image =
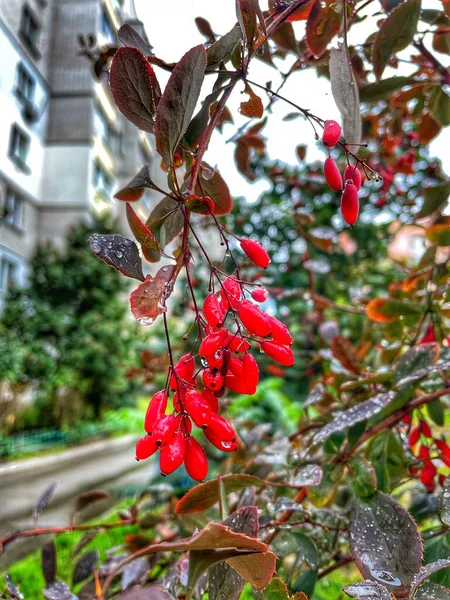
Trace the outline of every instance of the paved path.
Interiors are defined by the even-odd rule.
[[[78,494],[95,489],[104,489],[109,491],[115,487],[124,485],[145,484],[154,476],[156,471],[155,464],[147,461],[137,463],[134,458],[134,447],[136,436],[127,435],[123,437],[105,440],[76,448],[55,455],[0,465],[0,537],[12,531],[33,526],[32,512],[39,498],[51,483],[57,482],[57,489],[48,507],[42,511],[39,520],[39,526],[55,526],[64,525],[68,523],[74,500]],[[31,550],[30,545],[20,540],[10,545],[0,559],[0,569],[13,560]],[[99,502],[96,508],[97,514],[109,508],[113,501]]]

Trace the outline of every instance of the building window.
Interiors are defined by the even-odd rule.
[[[99,162],[96,162],[94,169],[94,186],[97,192],[99,192],[101,195],[109,197],[111,194],[113,185],[113,181],[112,177],[108,174]]]
[[[26,164],[29,152],[30,144],[30,138],[17,124],[13,124],[11,128],[9,151],[9,156],[23,171],[29,172],[29,169]]]
[[[29,105],[33,102],[36,84],[34,79],[23,65],[22,63],[17,64],[16,80],[16,84],[15,93],[21,100],[26,101]]]
[[[0,257],[0,292],[5,296],[13,284],[17,284],[18,282],[17,266],[15,262],[5,255],[3,253]]]
[[[116,39],[116,35],[115,30],[105,10],[102,10],[101,19],[101,30],[102,34],[105,39],[106,43],[111,44],[115,43]]]
[[[20,37],[27,47],[36,58],[40,55],[37,46],[40,28],[40,25],[37,19],[27,5],[23,6],[20,30]]]
[[[19,230],[23,228],[24,200],[17,193],[12,190],[7,190],[5,208],[4,220],[5,224],[11,227]]]
[[[115,130],[108,120],[106,116],[99,105],[95,108],[94,119],[94,129],[96,134],[98,134],[107,145],[111,151],[116,152],[118,151],[117,144],[117,135]]]

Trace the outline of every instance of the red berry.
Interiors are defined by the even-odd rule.
[[[257,362],[253,355],[249,353],[244,355],[242,363],[243,363],[243,377],[246,389],[246,394],[252,395],[256,393],[256,389],[259,382],[259,370]]]
[[[430,455],[429,449],[427,446],[421,445],[419,449],[419,451],[418,455],[420,459],[428,459]]]
[[[268,336],[271,332],[271,326],[266,316],[259,307],[244,299],[238,306],[238,315],[245,328],[252,334],[263,337]]]
[[[177,364],[175,366],[175,370],[178,375],[178,378],[184,381],[191,382],[195,368],[195,360],[192,354],[189,353],[181,357]],[[175,375],[172,375],[170,381],[170,389],[175,390],[177,389],[177,379]]]
[[[240,243],[242,249],[247,255],[253,263],[261,268],[266,269],[269,265],[271,261],[269,256],[266,250],[257,242],[253,240],[249,239],[242,239]]]
[[[341,136],[342,131],[340,125],[336,121],[332,120],[326,120],[325,122],[324,129],[322,137],[323,144],[328,147],[334,146],[339,140]]]
[[[216,351],[224,347],[226,341],[229,333],[225,330],[220,330],[222,331],[215,332],[208,335],[203,339],[200,345],[199,352],[200,356],[207,356],[215,354]]]
[[[341,191],[343,187],[343,182],[341,174],[337,165],[334,159],[329,157],[325,160],[324,167],[324,173],[326,181],[330,188],[335,191]]]
[[[288,345],[292,344],[293,340],[291,335],[286,325],[280,321],[275,317],[268,315],[267,316],[272,329],[271,336],[273,340],[283,345]]]
[[[229,364],[228,368],[232,375],[236,377],[241,378],[243,377],[243,361],[237,358],[232,358],[229,363]]]
[[[434,326],[431,322],[428,326],[426,331],[419,343],[419,345],[424,345],[424,344],[436,342],[436,337],[435,333]]]
[[[423,469],[420,476],[420,479],[430,493],[434,491],[435,487],[435,483],[434,479],[437,472],[437,470],[433,463],[429,462]]]
[[[236,334],[228,332],[228,337],[226,343],[226,347],[232,352],[237,353],[241,353],[246,351],[250,348],[250,344],[247,340]]]
[[[184,459],[186,470],[190,477],[201,482],[206,478],[208,471],[208,460],[204,450],[200,443],[192,437],[190,436],[185,439],[185,457]]]
[[[211,293],[206,297],[203,306],[203,312],[206,320],[212,328],[217,328],[222,326],[225,320],[226,316],[226,312],[224,306],[215,294]]]
[[[254,300],[260,303],[264,302],[268,299],[269,295],[268,291],[264,288],[262,287],[258,287],[251,292],[251,295]]]
[[[204,369],[202,376],[202,380],[206,387],[214,391],[218,391],[221,390],[224,384],[224,378],[221,374],[218,369]]]
[[[225,441],[221,439],[215,435],[206,427],[203,431],[206,438],[217,448],[222,451],[227,452],[232,452],[236,450],[238,446],[237,441],[232,442],[230,441]]]
[[[155,423],[151,433],[152,437],[157,445],[160,446],[164,444],[171,438],[175,431],[178,427],[181,419],[181,415],[175,416],[173,413],[168,415],[164,415],[157,419]]]
[[[208,431],[214,436],[215,436],[223,441],[232,442],[236,441],[236,435],[232,426],[228,421],[216,413],[211,413],[210,419],[207,426]]]
[[[441,454],[441,460],[446,464],[444,465],[450,466],[450,446],[447,445],[444,441],[439,439],[434,439],[435,443]]]
[[[231,391],[237,394],[245,394],[247,393],[245,384],[242,378],[237,377],[233,375],[227,375],[225,379],[225,386]]]
[[[162,475],[168,475],[180,467],[184,460],[185,452],[185,442],[184,435],[181,431],[177,431],[171,438],[161,449],[160,454],[160,468]]]
[[[267,355],[280,364],[289,367],[294,365],[295,359],[292,351],[290,347],[282,345],[276,342],[270,341],[265,341],[261,343],[261,348]]]
[[[190,416],[196,425],[196,426],[201,428],[208,424],[211,416],[211,410],[207,400],[195,390],[188,390],[186,394],[185,401],[186,408]]]
[[[192,430],[192,423],[191,419],[187,416],[183,416],[181,422],[180,430],[182,431],[184,435],[188,435],[191,434]]]
[[[359,209],[359,201],[357,188],[354,184],[350,183],[345,186],[345,187],[341,197],[341,210],[344,220],[350,225],[354,225],[358,219]]]
[[[219,349],[212,355],[207,356],[205,357],[208,364],[210,368],[214,368],[221,369],[219,368],[223,365],[224,359],[224,351],[220,349]]]
[[[211,411],[217,413],[219,409],[219,403],[217,397],[212,391],[207,388],[205,388],[201,393],[202,399],[206,402],[209,407]]]
[[[238,303],[242,296],[242,292],[240,284],[236,279],[232,277],[228,277],[222,284],[222,288],[220,292],[221,297],[224,305],[227,309],[232,308],[237,308]]]
[[[420,425],[420,431],[425,437],[429,439],[432,438],[432,434],[430,426],[423,420],[421,420]]]
[[[164,414],[167,407],[168,396],[164,389],[155,393],[150,401],[146,412],[144,424],[144,429],[150,434],[157,418]]]
[[[412,447],[416,445],[420,437],[420,429],[421,428],[417,427],[411,430],[408,441],[409,441],[409,446]]]
[[[137,441],[135,451],[137,460],[143,460],[149,457],[155,453],[158,449],[158,447],[154,440],[154,438],[150,435],[146,435]]]
[[[353,165],[348,165],[344,172],[344,182],[351,181],[349,182],[353,183],[356,187],[358,191],[361,187],[362,181],[362,176],[360,171],[356,165],[352,166]]]

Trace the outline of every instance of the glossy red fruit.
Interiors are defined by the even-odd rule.
[[[272,330],[271,335],[272,339],[277,342],[283,345],[288,345],[292,344],[293,340],[291,335],[286,325],[280,321],[275,317],[267,315]]]
[[[232,375],[237,377],[242,378],[243,374],[243,361],[237,358],[231,358],[230,362],[229,363],[228,368]]]
[[[199,353],[202,356],[207,356],[212,355],[218,350],[224,347],[226,341],[228,336],[228,332],[226,330],[222,330],[217,332],[211,333],[204,338],[200,344]]]
[[[295,359],[292,351],[290,347],[271,341],[265,341],[261,343],[261,348],[267,355],[280,364],[284,366],[290,367],[295,363]]]
[[[226,343],[226,347],[233,353],[241,353],[246,351],[250,349],[250,343],[239,335],[228,331],[228,335]]]
[[[161,447],[160,454],[160,469],[162,475],[167,475],[171,473],[181,466],[183,463],[185,455],[185,442],[184,435],[181,431],[177,431],[165,445]]]
[[[243,378],[246,389],[246,394],[252,395],[256,393],[257,386],[259,382],[259,370],[257,362],[255,358],[252,354],[248,353],[244,355],[242,362],[243,364]]]
[[[247,300],[243,300],[238,307],[238,315],[243,325],[250,333],[258,336],[265,337],[270,334],[272,329],[269,321],[259,307]]]
[[[184,461],[186,470],[190,477],[198,481],[202,481],[206,478],[208,471],[208,460],[204,450],[200,443],[192,437],[190,436],[185,439],[185,454]]]
[[[210,355],[205,357],[208,364],[210,368],[215,368],[220,369],[223,364],[224,358],[224,352],[222,349],[218,349],[213,355]]]
[[[436,467],[430,462],[423,468],[420,477],[420,479],[430,493],[432,493],[435,489],[435,477],[437,473]]]
[[[203,312],[206,320],[212,328],[217,328],[222,326],[224,322],[226,317],[226,313],[225,308],[223,304],[215,294],[210,293],[206,298],[203,304]]]
[[[202,374],[202,379],[205,386],[209,389],[213,391],[217,391],[221,390],[224,384],[224,378],[221,374],[218,369],[205,369]]]
[[[324,173],[326,181],[328,185],[332,190],[337,191],[341,191],[343,187],[343,180],[341,174],[337,165],[335,161],[332,157],[328,157],[325,161],[324,166]]]
[[[357,188],[354,184],[350,183],[345,185],[345,187],[341,197],[341,212],[346,223],[350,225],[354,225],[358,219],[359,211],[359,201]]]
[[[191,382],[195,368],[195,359],[192,354],[189,353],[181,357],[177,364],[175,366],[175,370],[178,375],[178,378],[184,381]],[[170,389],[177,390],[177,378],[172,374],[170,381]]]
[[[184,435],[188,435],[191,434],[192,430],[192,420],[187,416],[183,416],[181,421],[180,428],[180,429]]]
[[[268,299],[269,295],[268,291],[264,288],[262,287],[258,287],[251,292],[251,295],[254,300],[260,303],[264,302]]]
[[[420,425],[420,431],[425,437],[429,439],[432,438],[432,432],[430,426],[423,420],[421,420]]]
[[[242,296],[242,290],[239,282],[235,278],[229,277],[222,282],[222,288],[220,292],[221,298],[224,305],[227,309],[232,308],[237,308],[238,303]]]
[[[175,431],[179,426],[181,418],[181,415],[175,416],[173,413],[168,415],[164,415],[157,419],[155,423],[151,433],[152,437],[157,445],[160,446],[164,444],[171,438]]]
[[[216,413],[211,413],[207,428],[212,435],[215,436],[223,441],[234,442],[236,439],[236,435],[234,430],[231,424],[225,419]]]
[[[211,416],[211,409],[204,397],[195,390],[188,390],[185,397],[185,406],[187,411],[197,427],[201,428],[208,424]]]
[[[236,450],[238,446],[237,441],[225,441],[217,436],[207,427],[203,431],[206,438],[217,448],[222,451],[227,452],[232,452]]]
[[[203,399],[207,404],[212,412],[213,412],[217,413],[219,409],[219,402],[217,397],[212,391],[207,388],[206,388],[202,390],[201,395]]]
[[[339,140],[341,136],[342,131],[340,125],[336,121],[332,120],[326,120],[325,122],[324,129],[322,137],[322,141],[325,146],[330,147],[334,146]]]
[[[147,433],[151,433],[153,427],[157,418],[164,414],[166,410],[167,406],[168,396],[164,389],[155,393],[150,401],[146,412],[144,424],[144,428]]]
[[[362,176],[360,170],[354,165],[348,165],[344,172],[344,182],[351,181],[356,187],[358,191],[361,187],[362,181]]]
[[[242,249],[245,253],[255,265],[261,268],[266,269],[269,265],[271,261],[269,256],[266,250],[257,242],[253,240],[249,239],[242,239],[240,243]]]
[[[155,443],[154,438],[150,435],[146,435],[137,441],[135,451],[136,456],[136,460],[143,460],[149,457],[155,453],[159,448],[157,444]]]
[[[225,378],[225,385],[227,389],[237,394],[247,394],[247,389],[244,382],[242,378],[234,376],[229,374]]]
[[[430,456],[429,448],[427,446],[421,445],[419,449],[418,457],[421,459],[428,459]]]
[[[431,322],[428,326],[426,331],[419,343],[419,345],[424,345],[424,344],[436,342],[436,337],[435,333],[434,326]]]
[[[207,215],[211,215],[214,211],[215,206],[213,201],[210,197],[206,196],[189,195],[185,199],[185,204],[186,208],[193,212],[197,214]]]
[[[417,427],[411,430],[408,440],[410,448],[411,447],[415,446],[419,440],[420,436],[420,429],[421,428]]]
[[[445,441],[438,439],[434,439],[435,443],[437,447],[441,454],[440,459],[446,464],[444,465],[450,466],[450,446],[447,445]]]

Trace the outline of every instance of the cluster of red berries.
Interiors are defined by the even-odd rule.
[[[420,480],[431,494],[435,489],[435,478],[438,473],[438,469],[433,462],[433,460],[430,456],[430,447],[434,446],[439,454],[439,458],[445,465],[450,467],[450,446],[443,440],[438,438],[434,438],[430,427],[425,420],[420,419],[419,424],[411,429],[408,440],[412,454],[418,458],[422,462],[421,466],[411,466],[410,469],[411,474],[419,476]],[[442,486],[445,477],[444,474],[439,474],[439,481]]]
[[[325,160],[324,167],[324,173],[326,181],[331,189],[338,192],[342,192],[340,204],[341,204],[341,212],[345,221],[350,225],[354,225],[358,219],[359,211],[359,201],[358,192],[361,186],[362,180],[362,176],[360,171],[356,165],[348,165],[345,170],[343,178],[334,159],[330,156]],[[339,142],[342,131],[340,126],[335,120],[326,120],[322,137],[322,141],[325,146],[329,148],[334,146]]]
[[[259,380],[259,369],[255,357],[250,353],[251,345],[249,340],[258,342],[262,351],[281,365],[288,367],[294,365],[294,357],[291,346],[293,340],[286,326],[279,320],[263,311],[257,304],[246,298],[241,280],[236,276],[230,276],[220,282],[219,293],[210,292],[203,302],[202,313],[196,316],[204,333],[196,355],[190,353],[181,357],[171,370],[166,389],[156,393],[150,401],[145,418],[145,429],[147,433],[136,445],[136,459],[146,459],[160,449],[160,468],[163,475],[171,473],[184,463],[188,473],[194,480],[205,480],[208,470],[208,461],[203,447],[191,434],[194,424],[203,431],[206,438],[217,448],[225,452],[231,452],[237,449],[237,436],[231,424],[219,414],[219,398],[223,397],[227,389],[235,393],[251,395],[255,394]],[[255,265],[266,269],[270,262],[269,255],[260,244],[250,239],[241,239],[241,248]],[[252,299],[259,303],[267,301],[268,293],[263,287],[256,287],[251,294]],[[172,392],[171,409],[167,414],[169,396]]]

